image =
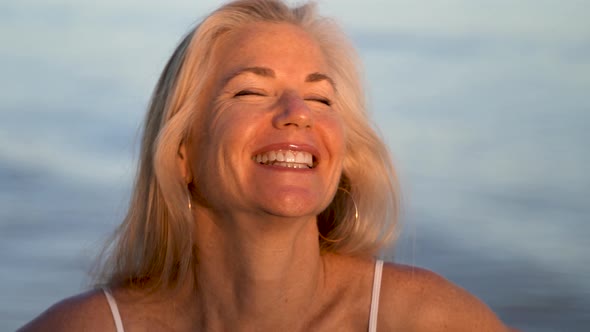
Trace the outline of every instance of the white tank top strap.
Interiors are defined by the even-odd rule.
[[[377,332],[377,324],[379,301],[382,275],[383,267],[383,260],[376,260],[375,265],[374,278],[373,283],[371,303],[370,312],[369,323],[369,327],[368,332]]]
[[[124,332],[124,330],[121,317],[118,308],[116,301],[108,287],[103,287],[102,289],[104,293],[110,308],[117,332]]]
[[[373,284],[371,302],[369,321],[369,332],[377,332],[377,324],[379,300],[383,266],[383,261],[378,259],[375,263],[375,267]],[[113,296],[109,288],[103,287],[102,289],[109,305],[115,324],[117,332],[124,332],[122,321],[115,298]]]

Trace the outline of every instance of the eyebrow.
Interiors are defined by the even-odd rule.
[[[305,82],[313,82],[326,81],[331,85],[334,90],[336,90],[336,85],[333,79],[327,75],[322,73],[316,72],[311,74],[310,74],[306,77]]]
[[[226,85],[232,80],[236,77],[246,73],[252,73],[256,75],[264,77],[274,78],[276,77],[275,73],[272,69],[264,67],[246,67],[233,72],[223,79],[223,83],[222,86]]]
[[[246,73],[251,73],[263,77],[272,78],[276,78],[276,74],[272,69],[265,67],[260,67],[256,66],[254,67],[249,67],[243,68],[232,73],[226,77],[223,81],[223,86],[236,77]],[[319,72],[309,74],[305,79],[305,82],[314,82],[327,81],[331,85],[334,90],[336,90],[336,86],[334,80],[327,75]]]

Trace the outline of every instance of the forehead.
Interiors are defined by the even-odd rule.
[[[258,66],[271,68],[281,74],[300,75],[307,75],[314,72],[323,72],[327,70],[324,57],[319,44],[304,30],[294,25],[286,23],[271,23],[261,22],[249,24],[240,29],[231,32],[220,39],[215,47],[215,63],[219,74],[237,70],[241,68]]]

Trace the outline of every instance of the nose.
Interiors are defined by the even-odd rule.
[[[294,93],[285,93],[280,99],[278,103],[278,110],[276,114],[273,118],[273,124],[276,128],[281,129],[292,127],[301,128],[311,128],[313,124],[312,114],[311,110],[302,98],[298,95]]]

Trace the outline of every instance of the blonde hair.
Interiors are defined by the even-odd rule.
[[[207,17],[182,40],[165,67],[153,93],[145,121],[138,170],[127,216],[114,234],[111,244],[104,253],[108,258],[98,265],[98,283],[155,289],[177,288],[193,277],[193,269],[197,262],[193,232],[193,217],[187,206],[187,187],[177,165],[177,155],[180,144],[188,139],[193,125],[201,123],[206,116],[202,106],[206,101],[201,100],[211,64],[211,47],[225,34],[253,22],[270,22],[294,24],[310,34],[318,42],[330,67],[330,74],[337,84],[336,98],[341,110],[346,130],[346,154],[339,189],[328,208],[318,216],[319,240],[322,251],[350,255],[374,255],[395,237],[398,205],[396,178],[387,148],[370,124],[366,110],[356,54],[339,27],[333,21],[317,16],[316,5],[308,3],[292,9],[279,0],[237,0],[224,5]]]

